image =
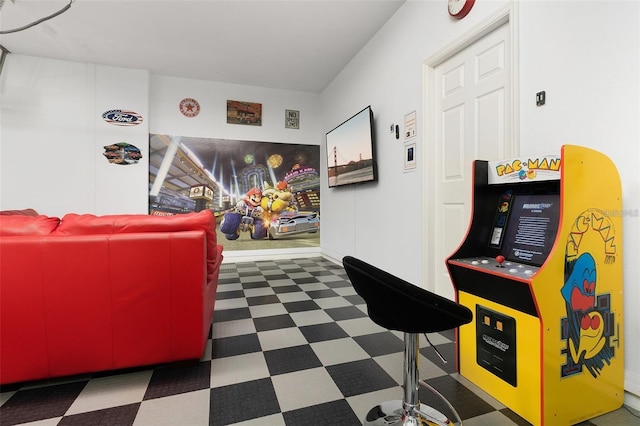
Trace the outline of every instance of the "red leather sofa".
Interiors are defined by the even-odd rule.
[[[214,215],[209,211],[166,217],[142,215],[117,215],[103,216],[68,214],[61,219],[27,211],[0,212],[0,384],[201,358],[203,354],[213,316],[219,270],[222,260],[222,246],[217,245]]]

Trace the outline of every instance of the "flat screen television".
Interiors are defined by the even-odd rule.
[[[328,160],[328,184],[329,188],[377,181],[377,171],[373,122],[373,113],[370,106],[368,106],[333,129],[326,134],[326,144]]]
[[[546,259],[555,241],[559,222],[560,200],[558,194],[519,194],[514,196],[512,203],[510,216],[507,224],[502,247],[502,254],[508,260],[537,266],[541,266]]]

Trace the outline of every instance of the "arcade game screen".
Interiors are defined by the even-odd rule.
[[[507,260],[538,266],[542,265],[546,259],[556,238],[559,220],[559,207],[560,200],[558,194],[517,194],[513,198],[510,215],[505,232],[501,252]]]

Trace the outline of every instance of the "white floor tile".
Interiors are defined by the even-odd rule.
[[[244,291],[245,297],[255,297],[260,296],[271,295],[275,294],[272,288],[268,287],[258,287],[260,288],[246,289]]]
[[[257,332],[252,318],[238,320],[218,322],[212,324],[212,335],[213,339],[249,334]]]
[[[263,351],[296,346],[307,344],[307,341],[298,328],[288,328],[258,332],[258,337]]]
[[[312,310],[314,311],[296,312],[289,314],[298,327],[302,326],[311,325],[322,324],[326,323],[333,322],[333,319],[323,310]]]
[[[287,314],[286,308],[282,304],[277,303],[271,304],[251,306],[249,308],[252,318],[258,318],[277,315]]]
[[[211,362],[211,387],[214,388],[269,377],[269,371],[262,351],[248,354],[214,359]]]
[[[235,298],[233,299],[217,299],[215,303],[215,310],[235,309],[239,308],[248,307],[247,299],[243,298]]]
[[[336,323],[349,335],[353,337],[363,335],[377,333],[387,330],[377,325],[367,317],[353,319],[349,320],[339,321]]]
[[[327,298],[323,298],[315,299],[315,302],[323,309],[337,308],[338,307],[352,306],[352,304],[342,297],[331,297]]]
[[[283,303],[294,302],[298,301],[311,300],[311,297],[306,294],[307,293],[301,292],[295,292],[291,293],[282,293],[278,294],[278,299]]]
[[[178,425],[201,426],[209,426],[210,389],[205,389],[198,391],[190,392],[167,397],[148,400],[142,402],[134,422],[134,426],[173,426]]]
[[[351,338],[346,338],[340,339],[313,343],[310,345],[323,365],[332,365],[364,359],[368,359],[369,355]]]
[[[342,394],[328,373],[324,368],[315,368],[281,375],[273,376],[272,380],[277,397],[283,412],[319,404],[344,398]]]
[[[147,370],[139,372],[92,379],[86,386],[68,409],[66,415],[76,414],[117,406],[140,402],[143,398],[152,375],[152,370]]]

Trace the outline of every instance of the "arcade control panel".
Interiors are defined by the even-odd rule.
[[[541,268],[534,266],[506,260],[503,256],[499,255],[494,258],[485,256],[481,256],[469,258],[451,259],[450,262],[456,262],[461,266],[474,268],[494,274],[502,275],[511,278],[529,279]]]

